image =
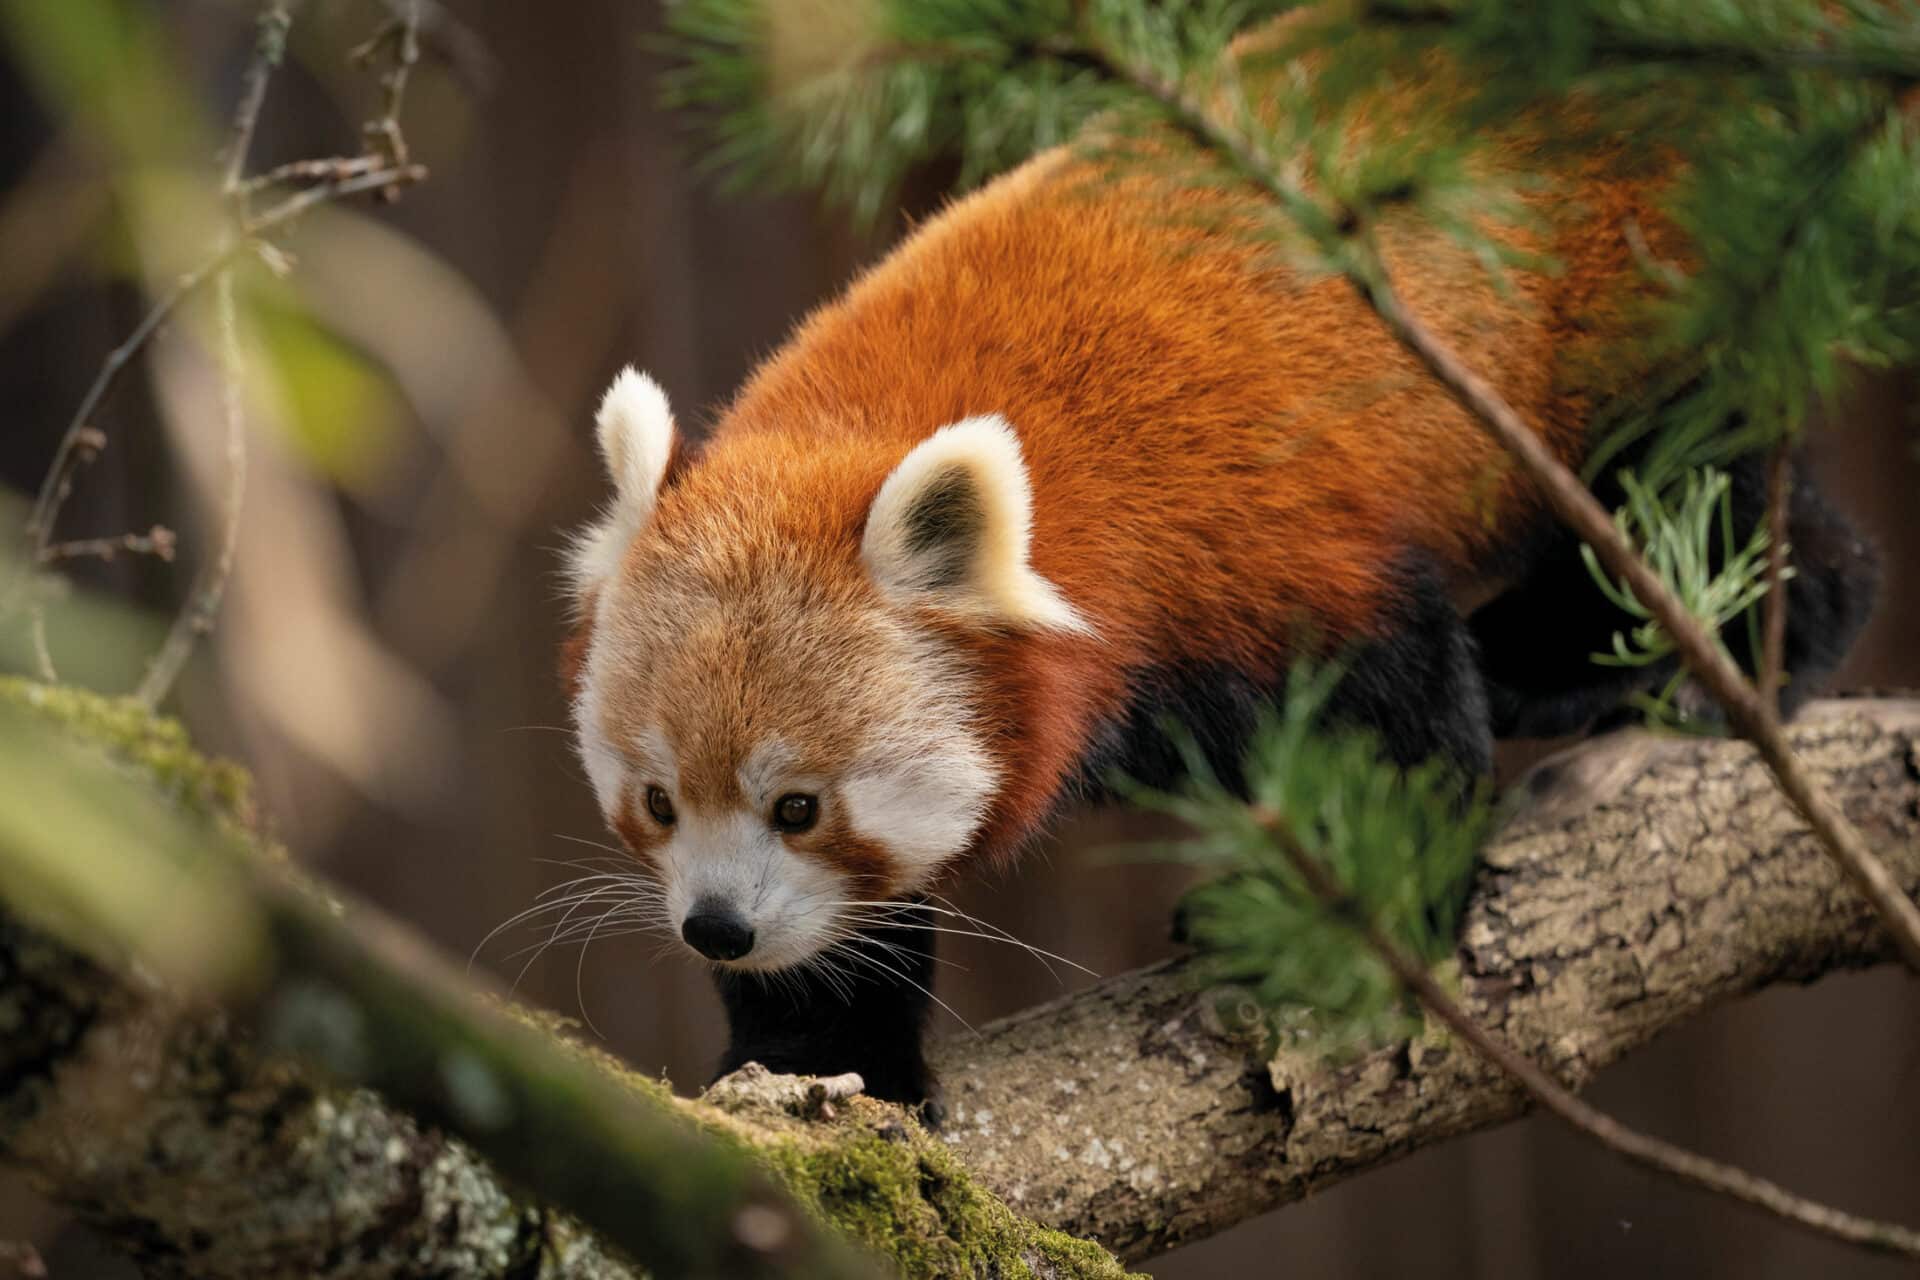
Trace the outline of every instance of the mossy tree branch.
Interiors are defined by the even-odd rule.
[[[1204,991],[1178,962],[1116,979],[941,1049],[953,1112],[944,1140],[930,1138],[889,1107],[844,1095],[846,1084],[746,1075],[696,1103],[669,1104],[659,1086],[521,1027],[556,1067],[596,1098],[681,1110],[734,1153],[751,1152],[817,1214],[886,1250],[906,1274],[1119,1275],[1105,1251],[1042,1228],[1021,1213],[1138,1258],[1213,1232],[1335,1180],[1525,1109],[1512,1080],[1438,1031],[1340,1064],[1290,1044],[1260,1066],[1259,1034],[1236,992]],[[413,1020],[390,1036],[341,1034],[341,1003],[317,983],[279,982],[222,1012],[90,959],[15,915],[0,915],[0,1014],[12,1029],[0,1051],[0,1149],[135,1253],[153,1275],[394,1274],[443,1269],[474,1276],[636,1276],[614,1244],[502,1179],[472,1148],[365,1091],[339,1086],[256,1047],[247,1025],[322,1059],[391,1051],[423,1080],[380,1078],[409,1109],[485,1140],[489,1071],[449,1065],[442,1025]],[[1631,736],[1590,744],[1535,779],[1532,804],[1489,848],[1459,951],[1458,999],[1472,1016],[1573,1087],[1656,1033],[1738,993],[1887,958],[1887,939],[1742,744]],[[1799,753],[1909,886],[1920,884],[1920,704],[1898,700],[1818,704],[1793,731]],[[79,703],[91,735],[134,741],[133,755],[185,804],[209,850],[241,790],[229,774],[197,762],[174,731],[112,704]],[[368,944],[372,916],[329,935],[354,952],[308,966],[329,981],[348,965],[373,966],[388,987],[406,987],[419,956],[400,934]],[[226,929],[221,946],[194,959],[203,976],[278,940]],[[510,1166],[550,1201],[566,1187],[551,1163]],[[0,853],[18,853],[20,797],[0,796]],[[598,1175],[595,1154],[552,1142],[574,1168]],[[32,881],[7,878],[8,910],[26,907]],[[152,847],[186,856],[150,824]]]

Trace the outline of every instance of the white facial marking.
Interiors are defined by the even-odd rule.
[[[580,686],[573,705],[577,748],[604,818],[610,823],[619,812],[627,770],[626,760],[607,741],[604,725],[604,676],[595,657],[597,646],[589,650],[581,675]]]
[[[984,752],[969,744],[937,754],[903,759],[870,756],[871,764],[856,771],[843,782],[838,793],[848,808],[850,822],[860,834],[885,846],[903,873],[894,887],[896,892],[909,892],[922,886],[939,866],[962,851],[978,829],[993,791],[997,773]]]
[[[754,932],[753,949],[730,965],[739,969],[774,970],[789,967],[814,955],[833,938],[833,926],[851,890],[847,878],[822,863],[795,855],[762,816],[746,812],[712,815],[682,811],[659,859],[665,873],[668,917],[677,927],[702,899],[716,900],[740,915]]]
[[[1033,497],[1017,434],[1002,416],[988,414],[944,426],[912,450],[885,480],[869,511],[862,542],[862,556],[876,583],[888,594],[906,601],[924,601],[969,614],[989,623],[1040,627],[1091,634],[1094,628],[1029,563]],[[928,504],[951,504],[953,512],[928,514]]]

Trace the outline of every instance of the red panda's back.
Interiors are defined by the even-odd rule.
[[[1301,276],[1246,240],[1201,230],[1192,203],[1140,180],[1101,184],[1068,152],[1051,152],[955,205],[819,312],[761,369],[727,413],[712,459],[766,449],[772,437],[837,443],[872,463],[845,467],[838,498],[815,487],[811,498],[846,511],[833,525],[851,530],[888,467],[939,425],[974,414],[1001,413],[1018,431],[1035,487],[1033,563],[1114,642],[1158,661],[1188,657],[1241,662],[1267,656],[1304,616],[1328,639],[1365,634],[1396,560],[1414,547],[1432,554],[1464,605],[1494,590],[1501,552],[1533,505],[1497,447],[1402,348],[1343,279]],[[1641,207],[1637,191],[1591,180],[1558,197],[1548,248],[1569,263],[1561,277],[1515,272],[1502,295],[1474,259],[1440,236],[1389,226],[1381,237],[1407,303],[1571,458],[1579,456],[1595,395],[1569,378],[1631,260],[1622,221]]]

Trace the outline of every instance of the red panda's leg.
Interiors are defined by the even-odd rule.
[[[1430,562],[1416,553],[1401,561],[1371,636],[1329,651],[1347,670],[1327,709],[1329,722],[1366,728],[1379,734],[1387,756],[1403,768],[1437,755],[1452,761],[1465,781],[1491,769],[1491,736],[1487,698],[1472,638]],[[1226,664],[1184,664],[1136,674],[1134,699],[1125,716],[1097,741],[1081,768],[1083,790],[1100,796],[1116,777],[1163,790],[1181,785],[1184,761],[1178,738],[1182,734],[1196,747],[1215,776],[1231,790],[1244,793],[1243,761],[1264,710],[1286,698],[1288,671],[1250,673]]]
[[[718,969],[715,978],[728,1017],[729,1043],[715,1076],[723,1075],[753,1061],[777,1072],[813,1075],[860,1073],[867,1095],[912,1106],[924,1104],[923,1117],[931,1124],[937,1120],[933,1078],[922,1053],[922,1035],[932,995],[934,942],[930,915],[914,906],[897,913],[898,922],[864,932],[802,965],[774,974]]]
[[[1367,728],[1379,735],[1385,754],[1404,769],[1438,756],[1453,764],[1465,783],[1492,772],[1492,737],[1489,704],[1476,647],[1465,621],[1452,604],[1439,572],[1420,554],[1401,560],[1375,634],[1334,654],[1346,670],[1326,709],[1329,722]]]

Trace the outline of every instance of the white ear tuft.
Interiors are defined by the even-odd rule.
[[[670,457],[674,428],[668,398],[656,382],[629,366],[616,377],[601,401],[596,420],[598,442],[622,508],[638,505],[641,521],[650,510]]]
[[[886,479],[869,511],[861,550],[866,567],[882,590],[896,599],[946,608],[994,625],[1040,627],[1092,634],[1092,627],[1029,562],[1032,503],[1030,484],[1016,433],[1000,415],[986,415],[944,426],[910,452]]]
[[[667,395],[652,379],[628,366],[616,377],[601,401],[596,420],[597,441],[615,491],[615,499],[599,521],[577,534],[568,552],[568,570],[577,592],[595,587],[611,575],[632,539],[640,532],[652,510],[672,454],[675,430]]]

